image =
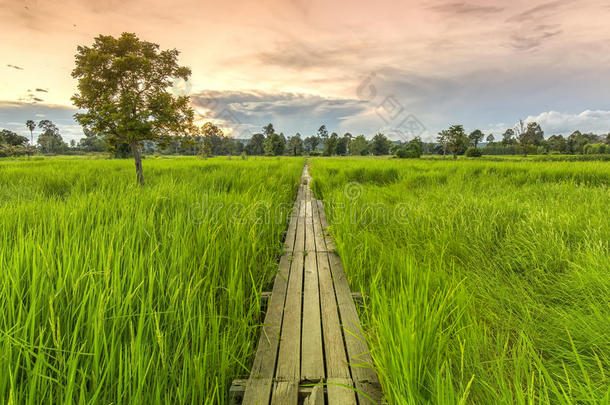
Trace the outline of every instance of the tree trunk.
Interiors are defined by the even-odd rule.
[[[130,144],[130,147],[134,157],[137,176],[137,179],[140,185],[144,184],[143,172],[142,167],[142,163],[140,151],[139,146],[137,142],[135,142]]]
[[[456,160],[457,160],[458,156],[457,158],[457,153],[453,153],[453,159]]]

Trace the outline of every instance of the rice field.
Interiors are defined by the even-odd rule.
[[[381,159],[315,159],[312,163],[313,188],[318,198],[324,199],[332,233],[353,290],[361,290],[367,295],[364,324],[389,404],[575,404],[610,403],[610,166],[609,162],[460,161],[404,161]]]
[[[146,159],[144,163],[145,187],[136,186],[132,160],[46,158],[29,161],[0,160],[0,403],[16,404],[61,403],[108,404],[226,404],[231,380],[248,376],[261,325],[260,292],[270,290],[304,158],[208,158]],[[326,213],[353,292],[362,291],[366,299],[360,315],[389,404],[547,404],[610,403],[610,162],[564,162],[521,160],[402,160],[383,158],[310,158],[313,192],[326,203]]]
[[[260,325],[260,291],[266,289],[276,272],[276,260],[282,249],[282,237],[299,182],[303,159],[151,159],[143,161],[147,184],[142,188],[135,185],[133,161],[56,158],[31,161],[0,161],[0,403],[17,404],[157,404],[226,403],[231,380],[248,373]]]

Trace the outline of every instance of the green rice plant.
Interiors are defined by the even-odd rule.
[[[0,403],[112,403],[117,404],[226,403],[231,379],[248,374],[260,324],[260,293],[273,279],[290,208],[296,192],[303,163],[301,158],[230,160],[216,158],[146,159],[147,183],[143,188],[134,185],[132,161],[71,159],[59,158],[27,161],[0,161]]]
[[[610,402],[610,247],[610,164],[601,161],[579,162],[436,160],[405,161],[382,159],[313,159],[311,170],[315,195],[324,198],[332,232],[353,290],[363,291],[368,299],[361,315],[388,401],[397,404],[441,403],[488,404],[565,404]],[[370,181],[380,173],[393,173],[390,181]]]

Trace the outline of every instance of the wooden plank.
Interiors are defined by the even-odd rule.
[[[295,233],[296,233],[295,240],[295,244],[292,252],[303,252],[305,247],[305,203],[304,199],[298,202],[300,205],[297,220],[297,227]]]
[[[329,404],[356,404],[356,396],[354,390],[343,387],[342,385],[353,387],[351,376],[347,360],[347,356],[338,310],[334,287],[332,279],[325,241],[321,234],[321,227],[320,214],[318,205],[314,204],[313,209],[314,231],[317,236],[316,241],[318,269],[320,290],[320,300],[322,311],[321,315],[324,341],[326,371],[328,386],[328,398]]]
[[[352,377],[357,389],[370,397],[376,402],[380,402],[382,394],[377,375],[373,367],[373,364],[367,344],[363,335],[357,312],[351,296],[349,286],[339,256],[335,253],[328,253],[329,260],[343,331]],[[358,398],[359,404],[367,404],[372,403],[363,395],[358,392]]]
[[[272,380],[274,376],[278,354],[279,340],[284,311],[284,307],[291,265],[292,252],[284,254],[280,259],[279,270],[274,281],[272,293],[268,299],[265,318],[258,344],[255,358],[244,394],[243,403],[251,405],[262,403],[268,404],[271,394]],[[285,247],[292,251],[294,248],[300,204],[295,204],[285,242]]]
[[[285,251],[292,251],[294,247],[296,231],[296,227],[300,205],[295,203],[293,206],[287,231],[284,243],[284,247]]]
[[[315,247],[313,225],[313,215],[311,202],[306,202],[306,213],[305,222],[306,228],[305,235],[306,254],[305,258],[304,279],[302,342],[301,371],[301,380],[312,381],[320,381],[325,377],[324,368],[324,363],[322,343],[322,331],[320,309],[320,303],[317,262]]]
[[[355,391],[353,387],[353,383],[351,379],[335,378],[327,378],[327,395],[329,404],[338,405],[353,405],[357,404],[356,399],[356,395]]]
[[[271,401],[271,405],[298,405],[298,398],[299,386],[298,381],[277,381],[274,385],[273,392],[273,396]]]
[[[327,378],[340,378],[347,379],[351,378],[341,324],[330,271],[328,256],[326,252],[317,253],[320,290],[320,298],[322,310],[321,315],[323,328],[326,370]]]
[[[320,217],[322,229],[326,245],[326,249],[329,251],[335,251],[336,247],[334,242],[330,236],[329,231],[329,226],[324,209],[324,206],[321,200],[316,200],[318,206]]]
[[[296,234],[294,254],[290,269],[290,274],[284,307],[284,314],[281,331],[276,378],[283,381],[300,380],[301,330],[301,319],[302,301],[304,248],[305,222],[304,211],[303,206],[304,202],[301,202],[301,208],[298,219]]]
[[[271,393],[271,380],[274,376],[276,362],[285,301],[291,263],[290,259],[287,255],[283,255],[280,260],[279,272],[275,280],[272,294],[269,300],[267,311],[258,344],[257,350],[244,396],[243,404],[257,404],[262,402],[266,399],[268,404]]]
[[[317,385],[313,387],[311,394],[304,399],[303,405],[323,405],[325,404],[324,393],[324,387],[321,385]]]
[[[314,236],[314,241],[316,248],[316,252],[324,252],[328,250],[326,244],[324,236],[324,232],[322,228],[320,217],[318,202],[316,199],[312,204],[313,214]]]
[[[268,404],[270,399],[271,394],[272,380],[271,378],[249,378],[246,384],[244,397],[241,403],[244,404],[253,405]]]

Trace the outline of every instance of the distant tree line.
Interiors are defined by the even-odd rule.
[[[435,142],[423,142],[418,136],[407,142],[392,141],[382,133],[377,133],[370,140],[363,135],[354,136],[348,132],[341,137],[335,132],[329,133],[326,126],[322,125],[315,134],[305,138],[299,133],[286,137],[283,132],[277,133],[272,123],[263,127],[261,133],[255,133],[250,139],[236,139],[226,135],[219,126],[209,122],[194,130],[190,135],[169,137],[159,141],[142,141],[142,152],[146,154],[165,154],[211,156],[243,155],[262,156],[340,156],[393,155],[399,158],[417,158],[421,156],[434,154],[449,155],[455,158],[459,155],[474,157],[485,155],[570,154],[601,154],[610,153],[610,134],[600,135],[576,131],[568,136],[555,135],[545,138],[541,126],[535,122],[525,123],[521,121],[513,128],[507,129],[498,140],[493,134],[485,135],[479,128],[467,134],[462,125],[453,125],[439,133]],[[128,144],[107,142],[105,136],[98,136],[85,129],[85,136],[78,141],[72,140],[68,144],[64,141],[57,126],[51,120],[43,120],[37,123],[28,119],[26,126],[30,133],[30,139],[7,129],[0,130],[0,157],[32,155],[36,153],[47,154],[78,154],[102,152],[110,152],[116,157],[131,157],[131,151]],[[34,133],[37,128],[40,132],[34,145]]]
[[[507,129],[497,141],[493,133],[485,136],[482,131],[477,129],[467,135],[462,125],[452,125],[449,129],[439,132],[436,144],[424,145],[425,154],[431,148],[444,155],[451,154],[455,160],[458,155],[464,154],[470,157],[476,157],[484,155],[521,155],[526,156],[530,154],[601,154],[610,153],[610,133],[606,135],[599,135],[590,133],[586,134],[576,131],[566,137],[562,135],[553,135],[547,138],[544,137],[544,132],[537,122],[524,123],[521,119],[514,128]],[[484,139],[486,143],[482,148],[478,148]]]

